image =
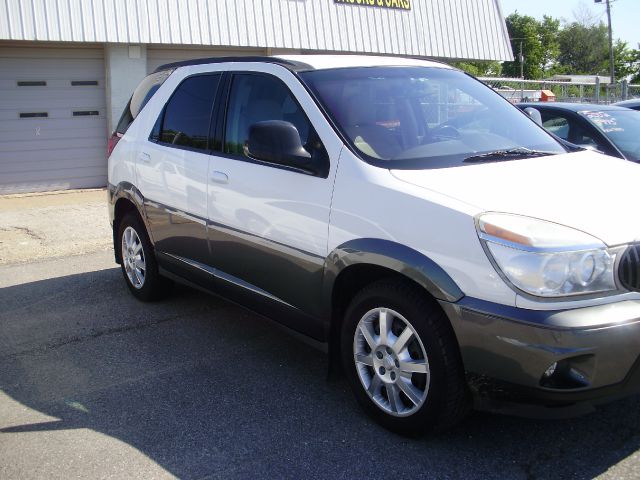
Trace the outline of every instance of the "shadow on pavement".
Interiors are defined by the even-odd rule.
[[[398,437],[374,425],[360,412],[343,380],[326,381],[326,357],[286,334],[259,317],[213,297],[179,287],[170,299],[154,304],[141,304],[130,296],[116,268],[8,287],[0,291],[0,389],[20,404],[60,420],[31,424],[16,422],[17,417],[0,418],[0,435],[9,443],[12,433],[89,429],[117,439],[137,449],[172,474],[182,478],[244,478],[250,476],[313,478],[395,477],[474,478],[592,478],[634,453],[640,446],[639,426],[640,403],[637,397],[614,403],[587,417],[563,421],[534,421],[475,413],[460,427],[443,435],[414,440]]]

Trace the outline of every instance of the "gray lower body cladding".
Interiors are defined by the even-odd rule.
[[[544,415],[531,407],[555,407],[554,415],[559,414],[564,406],[567,415],[588,412],[594,405],[640,391],[640,371],[638,359],[640,355],[640,301],[629,301],[571,310],[543,312],[513,308],[467,298],[456,303],[441,302],[451,322],[457,337],[468,380],[478,408],[534,416]],[[518,403],[522,408],[514,408]]]

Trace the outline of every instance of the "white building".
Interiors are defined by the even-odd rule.
[[[5,193],[105,186],[106,180],[106,140],[135,86],[146,74],[162,64],[190,58],[237,55],[266,55],[281,53],[351,52],[449,59],[512,60],[512,53],[499,0],[2,0],[0,4],[0,194]]]

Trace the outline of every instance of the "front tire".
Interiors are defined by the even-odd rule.
[[[138,216],[131,212],[125,215],[119,225],[118,231],[119,251],[119,261],[124,278],[131,293],[141,301],[151,301],[161,299],[167,295],[171,285],[171,281],[159,275],[157,263],[152,246],[145,228]]]
[[[431,430],[443,430],[453,425],[463,418],[469,408],[462,365],[455,337],[446,317],[439,305],[418,287],[407,282],[394,280],[382,280],[365,288],[355,296],[347,309],[343,324],[341,339],[341,357],[348,381],[358,402],[369,415],[386,428],[405,435],[421,434]]]

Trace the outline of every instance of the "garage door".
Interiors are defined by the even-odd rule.
[[[0,46],[0,194],[106,186],[106,146],[107,134],[103,48],[39,48]]]
[[[193,59],[200,58],[227,56],[242,56],[253,55],[264,56],[266,51],[264,48],[248,48],[235,50],[233,49],[182,49],[160,48],[149,48],[147,51],[147,71],[152,72],[159,66],[164,64]]]

